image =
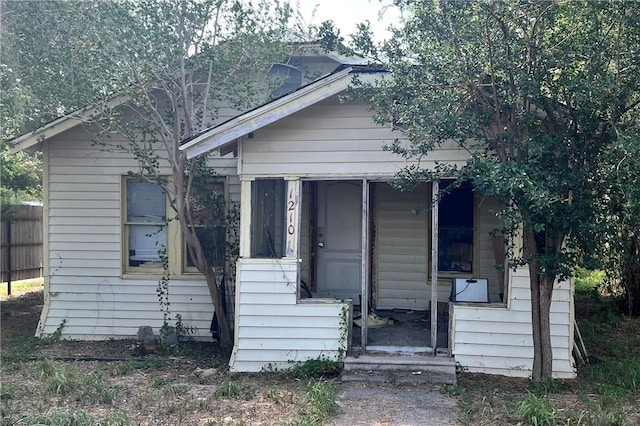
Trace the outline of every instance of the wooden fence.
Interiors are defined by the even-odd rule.
[[[42,277],[43,255],[43,226],[42,217],[43,211],[42,206],[15,205],[10,207],[7,214],[3,215],[1,224],[0,237],[0,244],[1,282],[8,282],[38,277]]]

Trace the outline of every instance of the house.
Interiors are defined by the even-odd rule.
[[[470,371],[523,377],[530,376],[533,356],[528,269],[495,268],[504,265],[504,243],[493,231],[500,228],[497,200],[476,195],[467,185],[453,190],[432,208],[439,186],[448,184],[447,180],[422,183],[409,192],[397,192],[389,184],[406,161],[382,148],[400,136],[393,128],[374,125],[369,104],[340,98],[357,74],[359,79],[385,78],[385,71],[365,66],[350,66],[341,68],[292,93],[236,117],[205,132],[182,146],[190,158],[233,145],[237,148],[241,198],[240,251],[236,274],[235,341],[230,365],[231,371],[253,371],[319,356],[338,357],[351,349],[351,324],[354,305],[361,316],[353,335],[361,351],[448,356]],[[551,311],[554,377],[575,378],[576,371],[572,356],[574,324],[572,282],[556,283]],[[439,147],[421,163],[424,168],[438,161],[463,165],[469,154],[453,145]]]
[[[503,243],[492,234],[500,225],[495,213],[500,207],[496,200],[478,196],[468,187],[458,187],[432,208],[432,201],[445,181],[424,182],[408,192],[398,192],[389,184],[405,161],[382,148],[401,135],[392,128],[374,125],[368,104],[341,98],[356,74],[362,79],[386,78],[384,71],[341,58],[318,55],[305,58],[328,74],[255,109],[221,119],[218,124],[183,144],[190,158],[207,153],[222,180],[218,190],[228,199],[240,202],[240,257],[236,266],[234,305],[234,347],[230,363],[231,371],[259,371],[317,357],[336,359],[352,352],[386,352],[430,356],[438,355],[465,366],[469,371],[525,377],[530,375],[533,357],[528,269],[506,270],[495,267],[504,264]],[[50,335],[65,320],[62,337],[74,339],[126,338],[135,336],[139,326],[150,325],[156,329],[163,323],[156,292],[161,274],[149,231],[167,219],[163,194],[126,176],[137,164],[126,152],[104,152],[90,142],[96,131],[79,119],[69,116],[13,141],[15,149],[41,148],[44,154],[45,304],[37,334]],[[200,338],[208,338],[213,310],[205,282],[190,266],[177,225],[171,221],[155,237],[167,242],[171,311]],[[574,328],[572,282],[556,283],[551,318],[555,378],[572,378],[576,373],[572,353]],[[422,163],[423,167],[440,160],[462,165],[469,155],[453,145],[440,147]]]

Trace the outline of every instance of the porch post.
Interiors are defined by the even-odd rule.
[[[251,192],[253,179],[242,177],[241,180],[241,192],[240,215],[240,230],[239,253],[240,258],[250,258],[251,240]]]
[[[365,352],[367,340],[368,329],[369,295],[369,289],[368,285],[369,281],[370,265],[369,227],[370,221],[369,200],[370,194],[369,181],[366,179],[362,179],[362,223],[361,268],[361,317],[362,321],[361,334],[361,345],[363,352]]]
[[[301,208],[300,204],[301,200],[300,196],[301,186],[301,181],[297,178],[286,178],[287,184],[286,221],[286,240],[285,257],[299,259],[300,223]]]
[[[439,232],[438,215],[438,205],[439,181],[433,179],[432,184],[431,234],[431,344],[434,356],[436,355],[437,343],[437,330],[438,326],[437,319],[438,287],[438,236]]]

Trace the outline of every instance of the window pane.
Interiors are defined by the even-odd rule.
[[[285,194],[285,181],[282,179],[257,179],[252,184],[252,209],[251,232],[251,257],[258,258],[280,258],[284,256],[285,236],[284,230],[285,226],[284,208],[286,203]]]
[[[439,233],[439,271],[448,271],[472,272],[473,249],[473,229],[440,228]]]
[[[166,226],[150,225],[129,225],[129,266],[162,267],[158,250],[166,246],[167,238],[167,231]]]
[[[210,266],[219,267],[223,267],[225,262],[225,252],[226,230],[225,226],[217,226],[213,227],[196,227],[196,233],[201,243]],[[185,243],[186,260],[187,266],[192,268],[195,267],[194,261]]]
[[[438,267],[439,271],[450,271],[471,273],[473,269],[473,219],[474,201],[472,188],[471,184],[464,184],[460,187],[453,190],[444,196],[439,205],[438,219],[439,225],[438,248],[439,252]],[[445,188],[449,183],[445,181],[441,186]]]
[[[163,188],[157,183],[134,179],[126,179],[127,208],[128,248],[128,267],[162,267],[158,250],[167,247],[166,206],[166,198]]]
[[[156,183],[132,179],[127,179],[127,222],[164,222],[166,217],[166,204],[164,191],[162,187]]]

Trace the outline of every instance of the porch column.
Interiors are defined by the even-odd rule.
[[[362,185],[362,222],[361,269],[361,304],[360,302],[362,324],[361,331],[361,345],[364,352],[367,342],[369,301],[369,289],[368,285],[369,281],[370,265],[370,252],[369,235],[370,217],[369,202],[370,194],[369,181],[363,178]]]
[[[301,211],[301,182],[299,178],[285,178],[287,182],[287,197],[285,213],[286,215],[286,236],[285,257],[296,259],[300,259],[300,233]]]
[[[253,178],[249,178],[241,177],[241,192],[240,215],[240,230],[239,253],[239,258],[250,258],[251,242],[251,198]]]
[[[432,184],[432,190],[431,229],[431,344],[434,356],[436,355],[437,343],[437,331],[438,325],[437,321],[438,285],[438,236],[439,232],[438,215],[438,211],[439,181],[433,179]]]

